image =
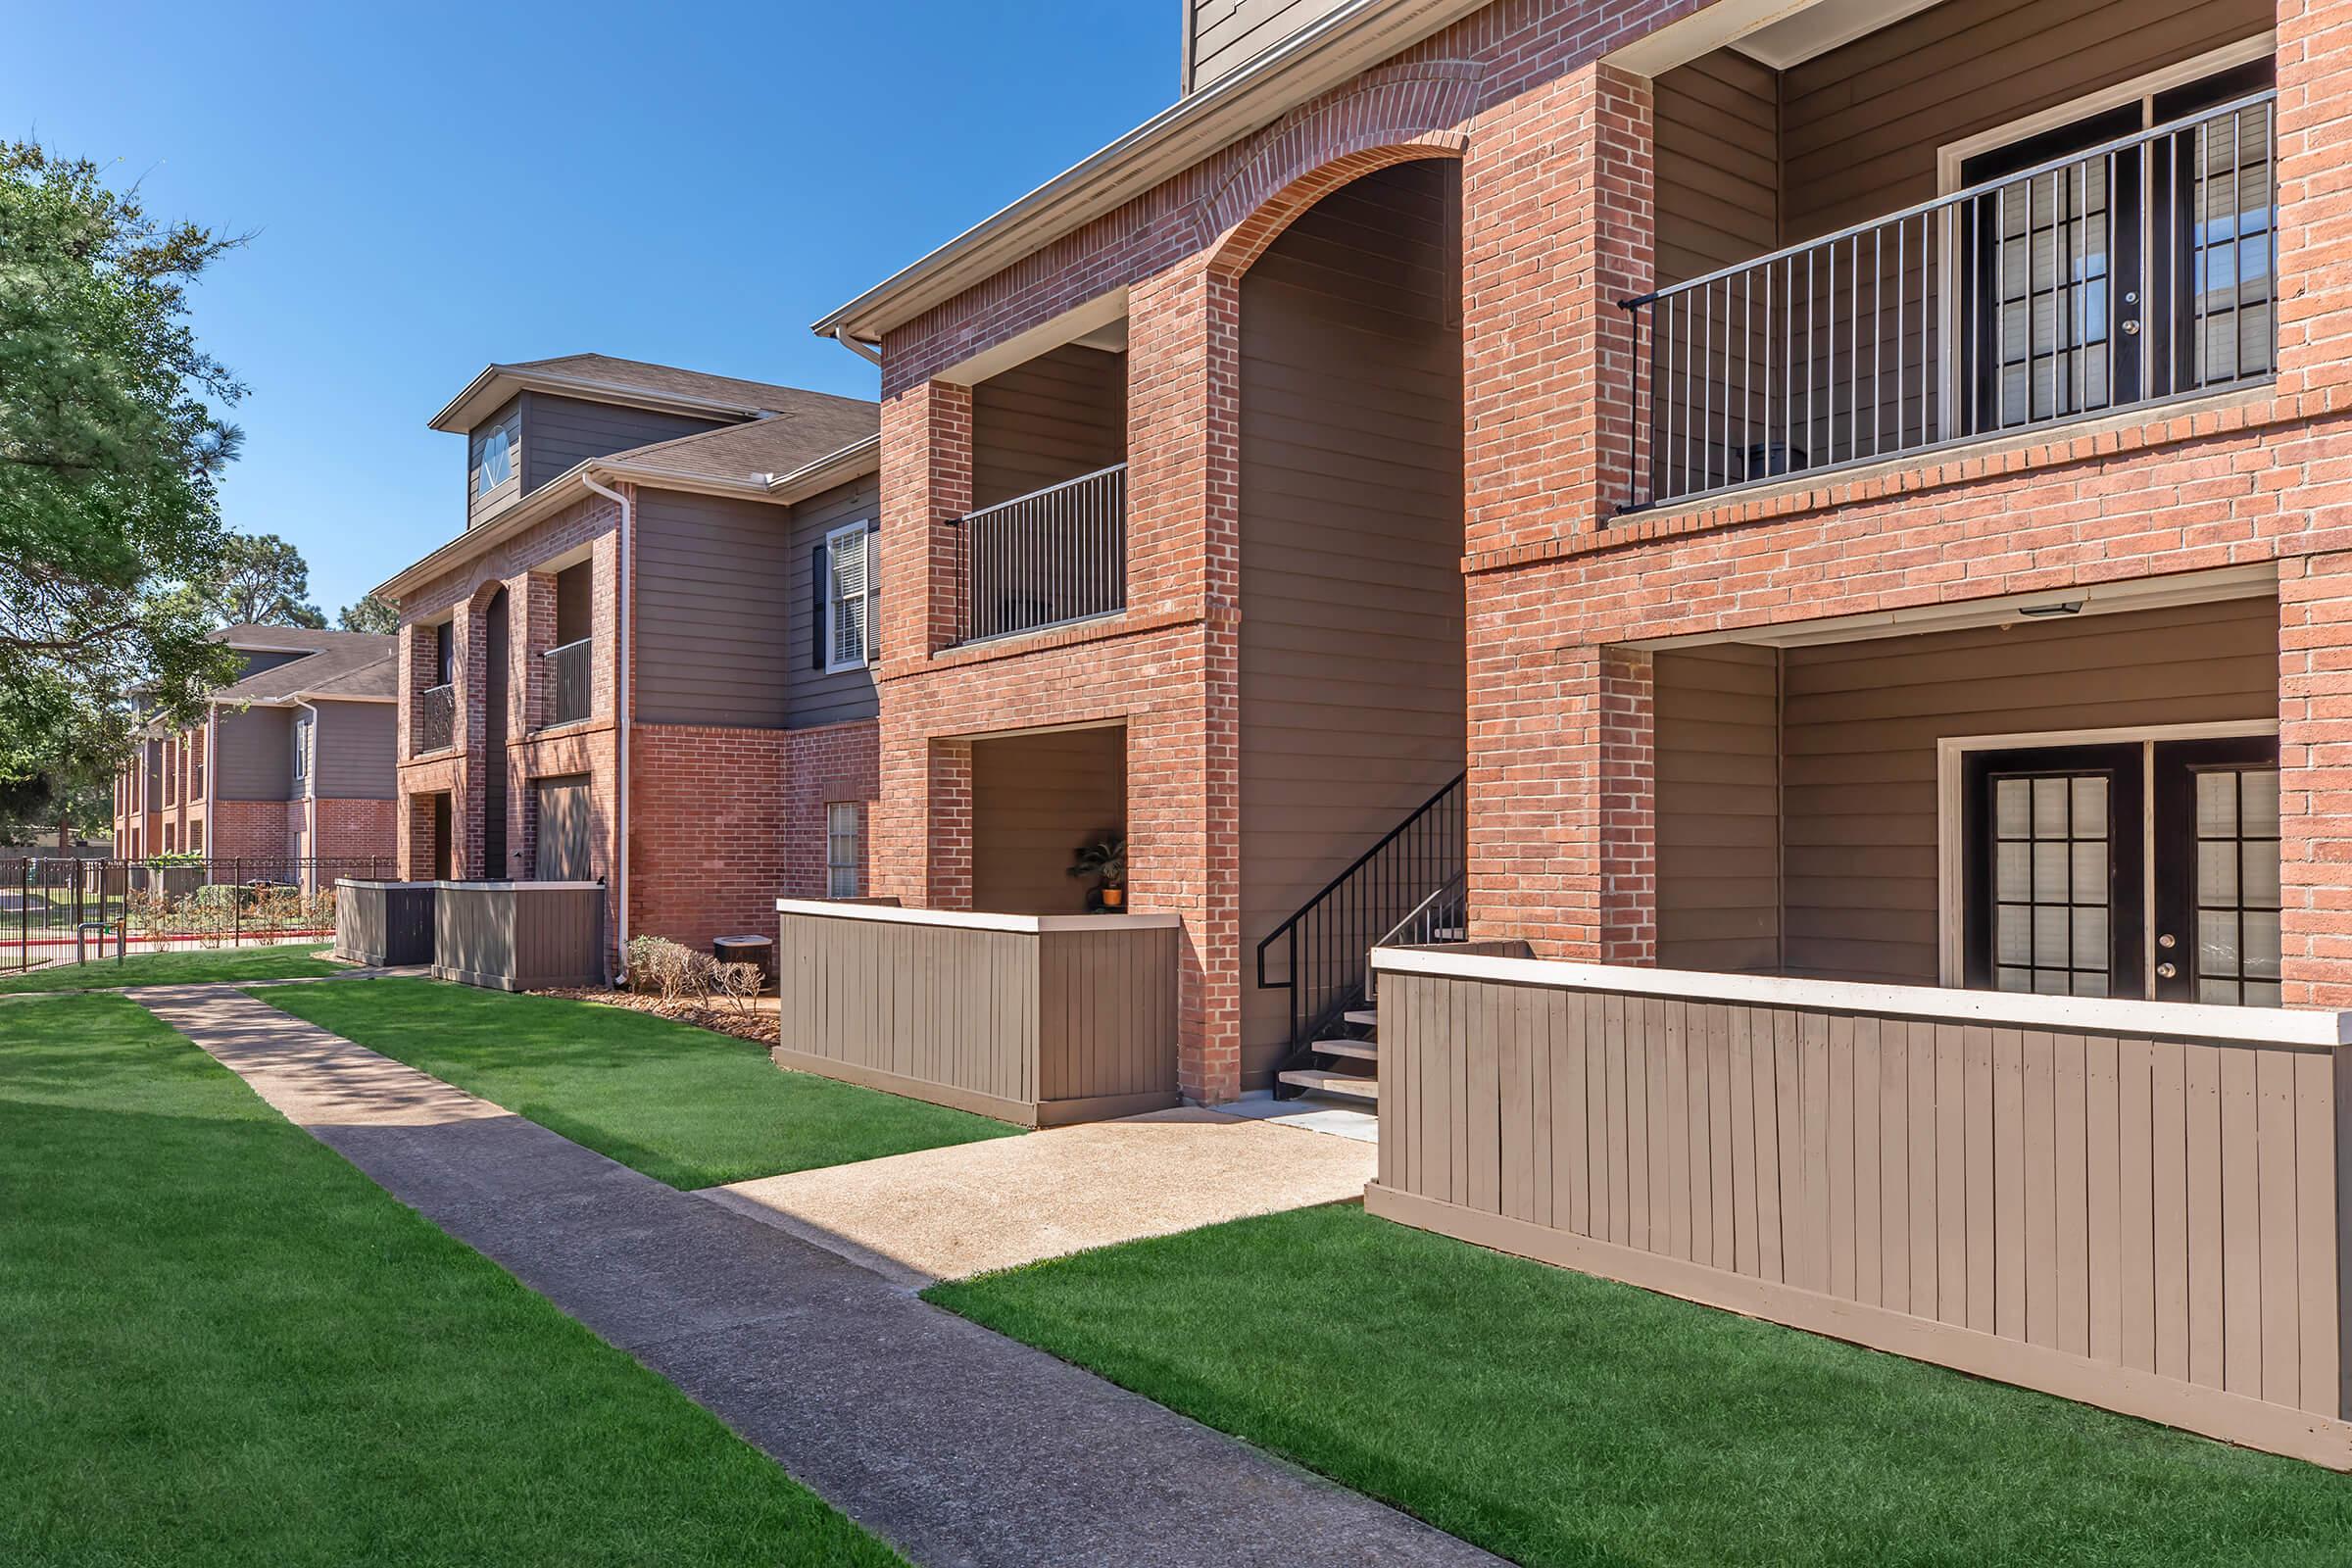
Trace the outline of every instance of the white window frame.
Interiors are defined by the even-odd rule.
[[[2147,748],[2166,741],[2274,737],[2280,733],[2278,720],[2242,719],[2141,726],[1946,737],[1937,739],[1937,813],[1939,983],[1947,988],[1965,986],[1965,955],[1963,772],[1966,756],[1972,752],[2137,743]],[[2155,897],[2153,767],[2143,767],[2142,775],[2143,906],[2152,910]],[[2145,972],[2153,975],[2155,921],[2144,921]]]
[[[870,520],[859,520],[832,529],[825,535],[823,614],[827,673],[840,673],[864,667],[871,662],[874,641],[872,619],[874,553],[872,543],[874,530]],[[855,536],[861,538],[862,557],[861,587],[858,597],[860,647],[855,657],[844,658],[840,646],[840,607],[845,601],[836,600],[837,573],[835,559],[839,541]]]
[[[837,899],[862,896],[863,857],[863,813],[858,802],[827,802],[825,808],[827,897]],[[846,841],[850,858],[845,860],[837,858],[836,850]],[[837,825],[846,815],[848,826],[846,836]]]
[[[314,751],[315,722],[307,718],[299,718],[295,721],[294,769],[293,778],[298,785],[310,777]]]
[[[1962,191],[1961,172],[1967,160],[2138,101],[2141,107],[2141,129],[2153,127],[2153,101],[2160,93],[2277,54],[2276,31],[2266,31],[1940,146],[1937,152],[1937,195],[1950,196]],[[1961,396],[1961,357],[1957,351],[1962,289],[1944,285],[1939,326],[1941,350],[1942,410],[1958,409]],[[1952,221],[1939,221],[1938,278],[1953,280],[1959,261]],[[2040,422],[2052,426],[2131,411],[2129,407]],[[2031,421],[2008,432],[2014,434],[2036,427]],[[1987,438],[2004,432],[1978,432]]]
[[[496,492],[515,476],[516,417],[512,416],[475,434],[473,441],[470,465],[471,498],[478,500]],[[484,484],[486,469],[483,460],[494,439],[505,444],[507,473],[494,483]]]

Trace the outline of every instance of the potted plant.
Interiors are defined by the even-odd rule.
[[[1072,877],[1096,877],[1100,879],[1097,896],[1102,908],[1115,910],[1123,907],[1126,842],[1123,835],[1113,835],[1080,847],[1076,853],[1076,861],[1067,870]]]

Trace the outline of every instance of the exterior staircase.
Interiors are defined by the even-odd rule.
[[[1290,1049],[1277,1068],[1273,1093],[1278,1100],[1304,1096],[1363,1110],[1377,1104],[1379,1060],[1375,984],[1368,960],[1374,947],[1462,941],[1466,925],[1465,778],[1457,775],[1272,932],[1256,949],[1259,987],[1290,992]],[[1279,953],[1285,961],[1283,978],[1269,976],[1269,957]]]

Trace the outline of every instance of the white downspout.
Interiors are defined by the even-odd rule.
[[[309,730],[309,755],[305,760],[305,845],[311,864],[306,868],[298,868],[298,872],[307,875],[307,890],[315,896],[317,892],[317,864],[318,858],[318,842],[317,838],[317,774],[320,752],[319,741],[322,716],[314,705],[297,697],[294,704],[309,712],[312,720]]]
[[[615,718],[617,768],[614,874],[616,951],[625,962],[629,933],[628,894],[631,723],[630,632],[633,608],[633,501],[628,493],[603,485],[591,470],[583,474],[583,482],[591,491],[614,502],[619,508],[615,643],[616,664]]]
[[[850,328],[846,325],[836,328],[832,335],[839,344],[878,367],[882,364],[882,356],[878,350],[859,342],[850,335]]]
[[[217,748],[218,705],[208,700],[204,744],[205,754],[204,827],[206,842],[204,854],[208,862],[214,858],[218,841],[218,824],[216,820],[215,804],[217,788]]]

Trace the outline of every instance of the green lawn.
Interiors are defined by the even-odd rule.
[[[49,999],[0,1009],[0,1563],[34,1565],[464,1564],[879,1565],[899,1559],[662,1381],[421,1218],[261,1102],[235,1077],[126,999]]]
[[[2352,1478],[1473,1248],[1337,1206],[1251,1219],[931,1288],[926,1298],[1401,1507],[1452,1533],[1525,1564],[2341,1564],[2352,1560]]]
[[[262,991],[262,1000],[516,1112],[674,1187],[690,1189],[1013,1134],[1017,1128],[983,1117],[808,1074],[779,1071],[754,1043],[618,1007],[556,998],[510,995],[421,980],[386,979]]]
[[[315,956],[323,949],[318,941],[305,943],[219,950],[190,950],[129,955],[118,963],[112,956],[82,964],[68,964],[17,974],[0,973],[0,994],[90,991],[136,985],[233,982],[320,976],[339,972],[343,967]]]

